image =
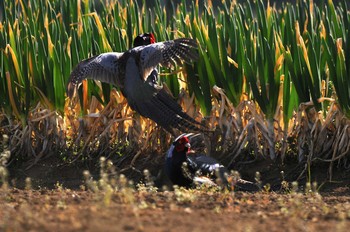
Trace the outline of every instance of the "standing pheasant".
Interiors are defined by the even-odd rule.
[[[168,67],[173,67],[177,64],[189,63],[194,60],[198,59],[197,44],[193,39],[182,38],[168,41],[155,43],[155,39],[152,33],[138,35],[133,42],[135,47],[122,53],[118,52],[110,52],[101,54],[84,60],[79,63],[71,73],[67,89],[67,95],[71,98],[81,83],[83,79],[92,79],[97,80],[118,86],[122,93],[126,98],[130,107],[141,115],[154,121],[163,128],[174,135],[174,128],[183,131],[191,130],[199,132],[205,130],[204,126],[192,118],[183,111],[181,107],[163,87],[157,83],[158,75],[156,68],[160,65]]]
[[[190,138],[196,137],[198,135],[188,134],[183,134],[176,138],[166,154],[165,169],[166,173],[173,184],[184,187],[192,187],[199,184],[217,185],[217,181],[220,181],[223,185],[227,185],[231,184],[236,186],[243,190],[252,191],[258,191],[258,186],[251,182],[238,178],[229,177],[227,168],[213,158],[203,154],[198,154],[191,150]]]

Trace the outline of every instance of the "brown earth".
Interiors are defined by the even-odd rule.
[[[53,190],[36,190],[2,189],[0,193],[0,231],[346,231],[350,225],[350,192],[349,187],[337,188],[333,192],[321,194],[311,193],[307,194],[295,193],[282,194],[261,192],[257,193],[235,192],[220,192],[212,190],[182,190],[159,192],[155,192],[143,190],[133,191],[127,188],[115,192],[109,195],[105,192],[93,193],[91,191],[63,189],[59,187]]]
[[[343,180],[337,183],[319,182],[319,193],[311,192],[306,193],[301,186],[298,192],[293,192],[290,185],[281,191],[281,187],[269,192],[265,190],[253,193],[237,191],[225,191],[205,188],[192,190],[178,189],[171,191],[156,191],[151,187],[141,187],[137,189],[114,183],[112,177],[109,184],[101,184],[100,191],[94,192],[83,187],[82,169],[88,168],[97,180],[99,169],[97,165],[83,167],[65,166],[56,166],[53,159],[40,162],[29,169],[17,167],[10,171],[10,187],[0,187],[0,231],[216,231],[347,231],[350,224],[350,193],[349,172],[339,172],[335,177]],[[277,177],[282,167],[285,171],[286,175],[291,168],[278,165],[273,165],[268,168],[260,168],[263,182],[271,181],[280,182]],[[126,170],[125,174],[137,181],[141,178],[134,178],[139,171]],[[319,178],[326,173],[324,168],[311,173]],[[25,189],[24,177],[31,177],[31,188]],[[245,166],[245,170],[257,171],[251,167]]]

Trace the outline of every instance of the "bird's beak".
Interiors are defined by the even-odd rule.
[[[186,143],[185,146],[186,148],[187,146],[188,150],[186,154],[194,154],[195,152],[195,151],[190,149],[191,147],[190,143]]]
[[[193,150],[189,149],[187,153],[185,154],[189,155],[197,153]]]

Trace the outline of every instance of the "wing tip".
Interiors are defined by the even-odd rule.
[[[72,82],[69,82],[68,87],[67,85],[67,89],[66,91],[69,98],[72,99],[73,95],[74,96],[76,89],[76,84]]]

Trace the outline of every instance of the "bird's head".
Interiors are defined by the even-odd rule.
[[[147,45],[155,43],[156,41],[155,37],[153,33],[145,33],[138,35],[134,40],[133,46],[135,47]]]
[[[178,152],[183,152],[187,153],[189,152],[191,147],[190,142],[190,141],[187,136],[184,136],[180,138],[174,142],[175,150]]]

